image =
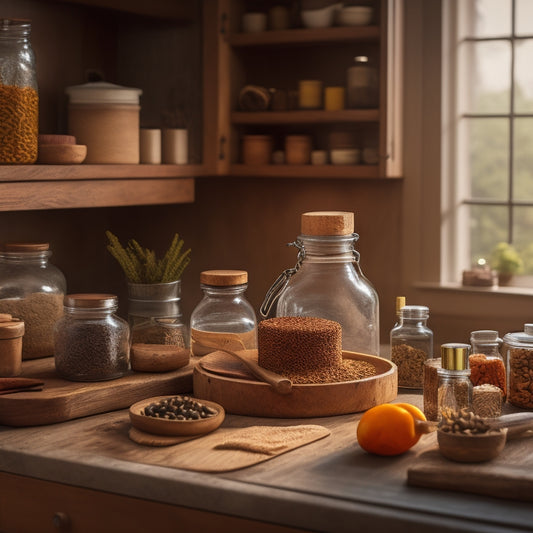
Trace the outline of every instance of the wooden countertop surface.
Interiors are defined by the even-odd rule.
[[[436,446],[435,434],[425,436],[413,449],[400,457],[388,458],[368,455],[357,445],[355,435],[358,415],[279,421],[282,425],[315,424],[324,426],[332,432],[329,437],[248,468],[217,474],[209,474],[127,460],[108,450],[107,435],[115,427],[124,427],[128,420],[127,409],[47,426],[23,428],[0,427],[0,470],[11,473],[134,497],[317,531],[419,531],[431,527],[432,531],[481,531],[486,532],[531,530],[533,522],[533,506],[529,503],[448,491],[407,486],[407,470],[417,460],[417,455]],[[271,424],[273,420],[228,415],[224,424],[230,427]],[[422,396],[400,394],[397,400],[421,405]]]

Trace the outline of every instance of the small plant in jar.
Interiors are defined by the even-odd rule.
[[[505,242],[499,242],[492,251],[490,257],[490,264],[492,268],[498,272],[499,282],[502,285],[508,284],[513,276],[520,273],[523,269],[523,261],[513,245]]]

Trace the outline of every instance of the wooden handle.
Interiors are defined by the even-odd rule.
[[[521,412],[519,413],[514,413],[502,416],[490,422],[490,426],[495,429],[508,428],[508,437],[511,437],[529,430],[533,430],[533,412]]]
[[[203,345],[224,352],[233,356],[240,360],[250,371],[258,379],[271,385],[271,386],[278,394],[289,394],[292,389],[292,383],[289,379],[279,375],[262,367],[258,364],[246,357],[243,353],[219,347],[216,344],[206,343],[204,339]]]
[[[436,431],[438,427],[438,423],[437,422],[417,420],[416,419],[414,420],[415,424],[415,431],[418,435],[427,434]]]

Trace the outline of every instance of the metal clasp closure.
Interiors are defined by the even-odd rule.
[[[282,293],[285,289],[289,282],[291,277],[298,271],[305,257],[305,251],[303,243],[299,240],[295,241],[286,245],[289,246],[293,246],[298,249],[297,262],[294,267],[284,270],[278,277],[267,292],[264,300],[260,308],[260,313],[263,318],[267,319]]]

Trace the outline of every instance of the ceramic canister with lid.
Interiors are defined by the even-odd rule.
[[[65,90],[69,97],[68,116],[68,124],[69,134],[75,136],[79,144],[87,145],[87,155],[84,163],[97,164],[138,164],[140,160],[139,151],[139,141],[140,111],[139,100],[142,90],[135,88],[130,88],[100,81],[69,87]]]
[[[340,323],[342,330],[342,348],[346,350],[379,355],[379,302],[377,293],[372,285],[362,273],[359,262],[359,252],[355,250],[355,243],[359,237],[354,231],[354,213],[337,211],[304,212],[301,218],[301,234],[293,244],[299,251],[297,264],[294,268],[285,270],[279,277],[268,292],[261,308],[261,315],[266,318],[273,313],[277,316],[308,316],[328,319]]]

